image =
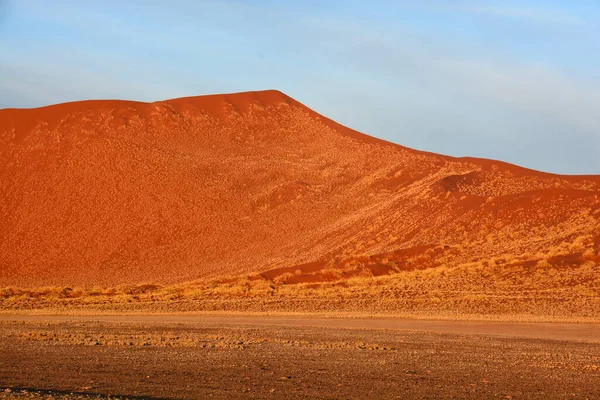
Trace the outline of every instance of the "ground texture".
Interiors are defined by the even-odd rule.
[[[581,326],[579,334],[589,329],[588,341],[578,341],[569,336],[568,326],[554,325],[526,327],[517,324],[472,323],[468,324],[431,322],[407,326],[423,330],[382,329],[381,323],[372,328],[342,321],[292,323],[264,320],[254,324],[251,318],[243,322],[221,318],[160,322],[160,318],[100,320],[54,320],[48,316],[14,322],[6,318],[0,323],[0,386],[7,389],[0,398],[95,398],[107,396],[154,398],[205,398],[228,399],[244,398],[329,399],[393,399],[430,398],[501,399],[520,398],[535,399],[600,398],[600,343],[597,326]],[[529,331],[530,338],[518,337]]]

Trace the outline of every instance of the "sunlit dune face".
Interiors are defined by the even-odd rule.
[[[278,279],[283,283],[326,282],[346,277],[387,275],[403,271],[502,259],[527,266],[529,261],[560,264],[597,262],[600,227],[600,176],[569,177],[541,173],[490,160],[460,159],[420,152],[369,137],[339,125],[277,91],[268,91],[178,99],[152,103],[97,101],[70,103],[36,109],[0,111],[0,254],[0,279],[3,285],[52,285],[105,286],[146,282],[175,283],[201,278],[260,273],[264,279]]]

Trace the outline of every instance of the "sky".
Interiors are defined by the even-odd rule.
[[[51,0],[0,0],[0,108],[26,108],[86,99],[123,99],[150,101],[203,94],[278,89],[324,115],[361,132],[413,148],[455,156],[471,156],[498,159],[541,171],[569,174],[600,174],[600,1],[565,0],[480,1],[442,0],[387,1],[321,0],[288,1],[264,0],[120,0]]]

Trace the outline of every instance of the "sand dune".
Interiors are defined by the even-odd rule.
[[[276,90],[185,98],[149,103],[122,101],[84,101],[31,109],[0,109],[0,286],[73,285],[86,286],[149,282],[173,283],[202,278],[258,273],[265,279],[277,279],[289,283],[325,281],[347,277],[389,274],[411,269],[481,263],[487,268],[510,264],[531,268],[548,263],[560,269],[600,262],[600,176],[563,176],[543,173],[492,160],[456,158],[413,150],[356,132],[326,118]]]

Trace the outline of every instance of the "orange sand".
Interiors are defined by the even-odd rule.
[[[258,272],[270,280],[279,277],[289,283],[322,281],[341,269],[349,276],[367,273],[376,276],[413,268],[424,268],[496,259],[499,264],[537,253],[558,265],[600,261],[600,176],[564,176],[547,174],[491,160],[449,157],[410,149],[358,133],[321,116],[277,90],[186,98],[150,103],[119,101],[84,101],[31,109],[0,109],[0,286],[74,285],[85,286],[148,282],[173,283],[202,278]]]

